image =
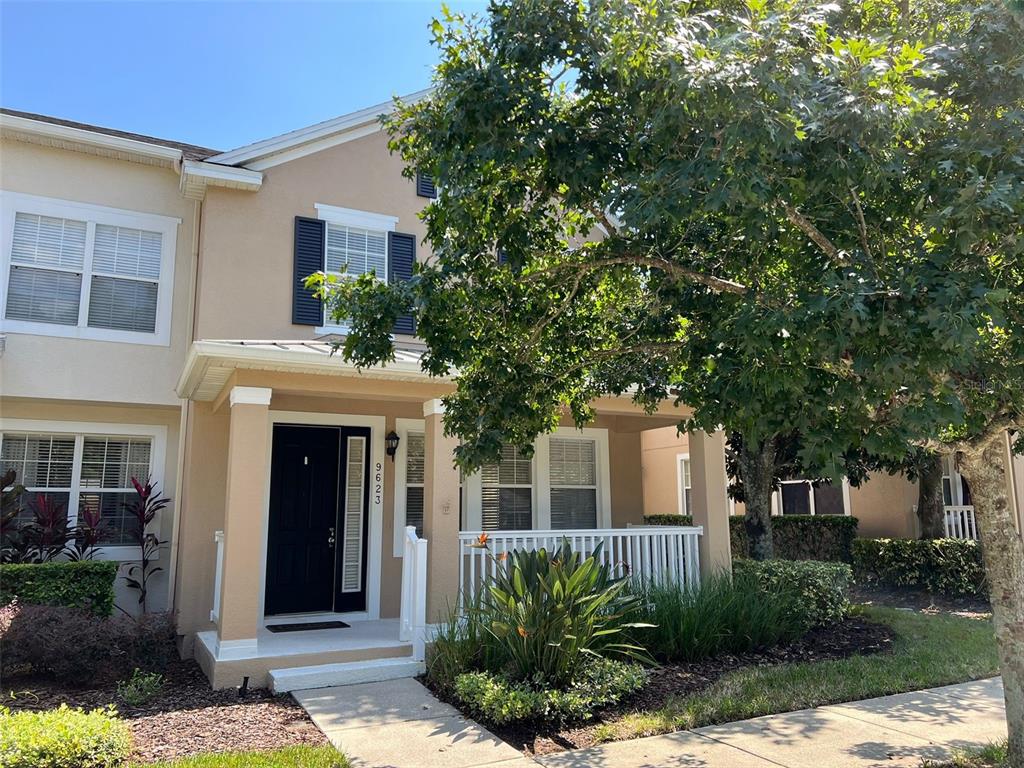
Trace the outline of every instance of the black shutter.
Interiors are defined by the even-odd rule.
[[[318,326],[323,323],[323,310],[321,300],[312,294],[304,285],[305,280],[309,275],[324,269],[325,222],[320,220],[296,216],[295,221],[293,290],[293,311],[292,320],[294,324]]]
[[[390,232],[388,237],[389,267],[390,271],[389,282],[393,284],[409,280],[412,276],[415,259],[416,239],[414,235],[394,232]],[[411,315],[405,315],[397,318],[392,333],[413,335],[415,331],[415,321]]]
[[[436,186],[432,175],[417,172],[416,177],[416,192],[418,196],[429,198],[433,199],[437,197]]]

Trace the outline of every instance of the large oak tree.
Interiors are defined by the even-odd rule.
[[[486,20],[450,16],[433,27],[441,58],[431,95],[415,103],[399,104],[387,123],[409,171],[433,174],[441,194],[423,213],[434,258],[402,286],[387,286],[368,277],[328,285],[334,312],[353,323],[343,353],[358,364],[377,364],[391,358],[393,319],[412,310],[426,346],[425,370],[456,375],[457,391],[446,399],[446,429],[462,438],[457,460],[468,470],[494,458],[505,441],[528,448],[568,410],[579,424],[590,420],[595,396],[629,392],[645,407],[673,397],[695,409],[683,427],[736,431],[749,451],[744,490],[762,499],[773,476],[777,440],[799,445],[799,464],[836,477],[855,455],[898,463],[915,447],[958,451],[975,499],[1002,663],[1013,760],[1024,764],[1024,544],[1013,523],[1007,492],[1005,434],[1024,423],[1024,117],[1024,21],[998,0],[874,0],[834,5],[795,0],[646,0],[513,0],[491,3]]]

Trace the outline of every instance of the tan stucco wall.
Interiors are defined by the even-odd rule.
[[[644,514],[675,514],[679,511],[678,454],[689,454],[689,443],[686,434],[679,435],[676,426],[671,426],[641,432],[643,484],[643,500]]]
[[[12,333],[7,333],[6,348],[0,360],[0,390],[5,395],[92,401],[178,405],[178,400],[173,390],[190,342],[190,305],[196,204],[178,193],[178,175],[171,170],[35,145],[6,139],[1,143],[0,186],[3,190],[180,218],[176,240],[170,346],[141,345]]]
[[[120,405],[105,405],[77,402],[5,397],[0,398],[0,417],[8,419],[117,424],[151,425],[165,427],[167,436],[164,463],[154,477],[163,493],[171,498],[171,504],[161,512],[157,532],[161,541],[167,542],[161,549],[160,565],[164,570],[156,575],[149,589],[148,601],[152,609],[158,611],[166,610],[169,604],[168,576],[175,507],[180,501],[174,498],[178,466],[180,413],[178,407],[159,407]],[[137,594],[128,589],[120,578],[116,582],[117,605],[132,613],[137,612]]]
[[[874,472],[860,487],[850,487],[851,515],[858,519],[858,536],[868,538],[916,538],[919,534],[914,508],[917,502],[917,484],[908,480],[905,476]]]
[[[291,324],[294,216],[317,217],[316,203],[399,217],[395,231],[416,234],[418,259],[426,257],[425,228],[417,216],[426,200],[416,196],[413,182],[402,177],[403,161],[388,152],[385,133],[377,133],[265,170],[262,189],[255,193],[210,188],[206,196],[201,243],[201,269],[196,337],[207,339],[305,339],[314,336],[314,327]]]

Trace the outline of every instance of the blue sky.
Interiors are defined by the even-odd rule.
[[[34,112],[226,150],[387,100],[395,93],[409,93],[428,86],[437,51],[430,44],[429,22],[440,13],[441,0],[358,2],[15,2],[0,0],[0,104],[5,107]],[[484,10],[484,2],[448,1],[452,10]]]

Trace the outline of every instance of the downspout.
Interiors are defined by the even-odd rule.
[[[184,398],[180,412],[177,460],[177,475],[175,487],[175,499],[169,562],[168,569],[169,608],[172,612],[176,611],[177,586],[176,575],[179,551],[179,535],[185,483],[185,461],[189,430],[189,419],[192,407],[192,401]],[[189,324],[187,337],[190,345],[194,341],[197,317],[199,276],[199,259],[203,209],[201,200],[195,200],[193,218],[192,269],[190,277],[188,314]]]

